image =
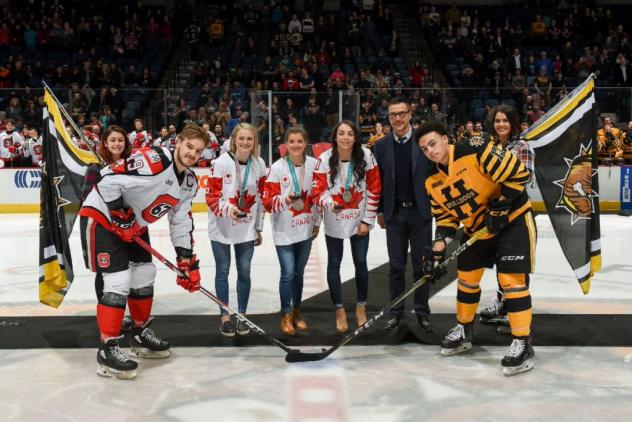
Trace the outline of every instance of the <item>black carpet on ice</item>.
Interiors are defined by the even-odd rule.
[[[92,316],[66,316],[62,317],[0,317],[0,349],[61,348],[95,348],[98,344],[96,319]],[[632,315],[563,315],[535,314],[533,324],[534,344],[540,346],[632,346]],[[158,334],[175,346],[246,346],[269,345],[264,338],[255,334],[231,339],[223,337],[218,333],[219,316],[161,315],[155,317],[153,327]],[[282,336],[279,329],[280,313],[247,315],[268,333],[289,346],[326,346],[336,344],[342,337],[335,333],[335,317],[328,290],[305,301],[302,307],[304,316],[310,328],[306,333],[300,333],[294,338]],[[406,316],[395,331],[384,331],[385,317],[350,343],[354,345],[393,345],[409,342],[433,345],[439,345],[442,338],[455,323],[455,314],[434,314],[430,317],[435,326],[434,333],[423,333],[418,330],[415,316],[407,311]],[[367,306],[368,318],[374,315],[385,305],[388,294],[388,265],[385,264],[371,271],[370,277],[369,302]],[[509,345],[511,338],[506,334],[497,334],[496,327],[477,324],[475,328],[475,345]],[[343,296],[351,329],[355,328],[354,314],[355,292],[355,281],[351,280],[343,283]],[[432,286],[431,294],[435,294],[449,283],[445,281]],[[407,303],[407,310],[411,308],[411,303]]]

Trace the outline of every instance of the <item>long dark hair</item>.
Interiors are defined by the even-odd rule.
[[[516,109],[512,106],[505,104],[499,104],[493,108],[488,114],[486,118],[485,124],[487,127],[489,135],[492,135],[495,141],[500,142],[498,135],[494,129],[494,123],[495,117],[497,113],[501,112],[505,114],[508,120],[511,127],[511,132],[510,139],[519,136],[520,132],[520,121],[518,113]]]
[[[344,124],[349,126],[352,130],[354,135],[354,141],[351,159],[353,160],[354,166],[353,172],[355,177],[354,185],[365,178],[365,166],[364,153],[362,149],[360,134],[358,129],[350,120],[342,120],[333,128],[331,136],[332,152],[329,162],[331,184],[334,185],[339,171],[339,154],[338,152],[336,138],[339,127]]]
[[[110,125],[105,131],[97,148],[97,154],[102,157],[106,164],[112,164],[114,161],[112,156],[110,152],[106,146],[106,142],[108,137],[111,133],[116,132],[122,134],[124,138],[125,142],[125,148],[122,154],[121,158],[129,158],[132,148],[132,146],[127,133],[123,128],[117,125]]]

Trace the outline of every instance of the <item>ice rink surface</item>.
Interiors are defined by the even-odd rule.
[[[500,360],[508,348],[475,346],[469,354],[442,358],[437,347],[410,343],[398,346],[348,346],[342,348],[322,362],[289,365],[283,359],[284,353],[276,347],[249,347],[175,348],[169,360],[141,361],[138,378],[128,381],[101,378],[96,375],[95,349],[0,350],[0,413],[2,421],[85,421],[89,420],[142,421],[407,421],[436,420],[623,421],[632,420],[632,347],[536,347],[536,368],[531,372],[507,378],[501,375]],[[593,280],[590,294],[584,297],[558,245],[546,216],[537,216],[538,234],[536,270],[530,281],[535,313],[562,314],[632,314],[632,218],[602,215],[602,270]],[[95,315],[93,276],[84,268],[76,229],[71,239],[76,279],[59,310],[38,304],[37,291],[38,265],[38,216],[33,214],[0,214],[0,316]],[[252,288],[249,313],[279,312],[278,286],[279,268],[268,222],[263,245],[255,250],[252,268]],[[189,294],[177,286],[172,272],[157,262],[156,298],[152,314],[217,314],[217,307],[201,294]],[[326,290],[326,248],[322,233],[314,244],[306,272],[305,298]],[[206,213],[195,213],[196,251],[201,259],[202,283],[213,292],[213,265],[206,228]],[[368,261],[370,269],[387,262],[385,231],[376,228],[371,233]],[[430,299],[433,313],[454,313],[456,286],[454,282]],[[165,220],[151,226],[152,245],[170,259],[174,258]],[[493,272],[485,273],[481,304],[486,305],[495,294],[496,283]],[[348,248],[342,266],[342,280],[353,278],[353,266]],[[235,267],[231,271],[231,298],[235,298]]]

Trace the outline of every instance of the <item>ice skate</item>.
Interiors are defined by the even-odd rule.
[[[135,357],[144,358],[165,358],[170,356],[170,344],[167,342],[157,337],[154,332],[149,326],[151,324],[152,318],[150,318],[142,327],[133,327],[129,341],[131,348],[130,355]]]
[[[449,356],[467,351],[472,348],[473,327],[473,323],[467,324],[458,324],[448,332],[448,333],[441,343],[442,348],[441,353],[442,356]]]
[[[100,345],[97,355],[97,359],[98,365],[97,370],[97,374],[104,377],[115,377],[121,379],[131,379],[137,376],[138,363],[130,358],[123,352],[119,349],[119,341],[123,336],[114,338],[110,338]]]
[[[534,368],[534,353],[531,336],[524,337],[514,337],[509,350],[502,360],[501,363],[503,370],[503,375],[509,376],[528,371]]]

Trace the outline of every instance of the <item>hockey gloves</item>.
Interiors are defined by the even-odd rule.
[[[431,275],[429,280],[432,284],[442,277],[447,273],[447,269],[439,265],[445,260],[445,248],[442,252],[435,251],[429,247],[426,247],[422,256],[423,265],[423,269],[424,275]]]
[[[194,292],[200,290],[200,282],[201,278],[199,268],[199,260],[197,260],[195,253],[191,258],[187,258],[177,257],[177,265],[180,270],[188,276],[189,279],[178,276],[176,280],[178,285],[182,287],[186,290],[190,292]],[[187,259],[186,261],[183,259]]]
[[[137,222],[132,208],[122,208],[118,209],[110,209],[110,215],[112,223],[111,226],[114,232],[118,236],[124,241],[128,243],[133,242],[134,237],[139,236],[141,233],[142,228]]]
[[[508,218],[511,207],[511,200],[507,199],[492,199],[487,205],[487,209],[485,219],[485,224],[490,234],[496,234],[509,224],[509,218]]]

